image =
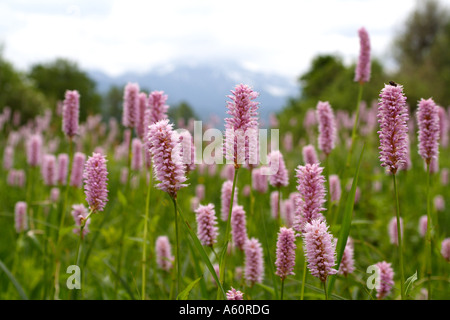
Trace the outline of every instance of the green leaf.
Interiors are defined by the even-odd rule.
[[[412,288],[413,283],[418,279],[417,274],[417,270],[416,270],[415,274],[414,274],[408,278],[405,282],[405,296],[407,296],[409,292]]]
[[[17,280],[2,261],[0,259],[0,269],[2,269],[6,274],[13,284],[20,296],[22,300],[28,300],[28,298],[24,291],[22,287]]]
[[[182,292],[181,291],[177,297],[177,300],[187,300],[191,291],[195,286],[202,278],[202,276],[192,281]]]
[[[337,264],[336,269],[339,270],[339,268],[345,248],[350,231],[352,220],[355,198],[356,191],[357,185],[361,162],[365,148],[365,144],[364,144],[361,151],[356,169],[352,183],[351,189],[346,200],[343,217],[336,247],[337,257]],[[328,288],[328,292],[331,293],[334,283],[336,276],[331,276],[329,282]]]
[[[198,238],[191,228],[188,222],[184,217],[181,211],[177,205],[179,215],[180,216],[184,223],[182,224],[187,231],[188,233],[191,237],[196,248],[207,267],[211,273],[211,274],[215,280],[220,290],[221,290],[225,299],[226,295],[226,294],[213,266],[209,259],[209,258],[205,250],[201,244]]]

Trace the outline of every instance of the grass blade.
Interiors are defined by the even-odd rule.
[[[356,190],[360,168],[361,162],[365,148],[365,144],[364,144],[361,151],[356,169],[352,183],[351,189],[349,193],[345,204],[344,213],[339,234],[338,241],[336,246],[337,260],[337,264],[336,269],[339,270],[339,268],[350,231],[352,220],[355,198]],[[333,287],[336,276],[331,276],[329,280],[328,291],[330,294]]]
[[[192,281],[182,292],[181,291],[177,297],[177,300],[187,300],[189,296],[190,293],[194,287],[202,278],[202,276]]]
[[[179,217],[183,220],[184,224],[183,222],[182,224],[192,238],[194,245],[199,253],[210,272],[213,277],[215,280],[220,290],[222,291],[224,298],[226,298],[226,294],[221,284],[214,268],[210,261],[208,256],[205,250],[201,244],[197,236],[193,231],[188,222],[184,217],[181,211],[177,205],[179,215],[181,216]]]
[[[17,280],[12,274],[3,262],[0,259],[0,267],[6,274],[13,284],[20,296],[22,300],[28,300],[28,298],[24,291],[22,287]]]

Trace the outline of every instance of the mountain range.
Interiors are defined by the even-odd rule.
[[[286,103],[288,98],[298,96],[300,92],[298,85],[290,78],[282,75],[258,71],[249,70],[233,62],[222,62],[210,63],[169,63],[155,67],[145,72],[140,73],[134,72],[129,72],[116,76],[111,76],[101,71],[90,71],[89,75],[97,84],[98,91],[105,94],[112,85],[123,86],[129,82],[137,82],[142,90],[148,92],[155,90],[164,91],[168,96],[167,105],[174,105],[183,101],[188,103],[201,120],[206,121],[213,115],[221,117],[226,116],[226,102],[230,99],[226,97],[236,85],[242,83],[249,85],[260,94],[256,101],[260,102],[259,114],[261,119],[267,123],[269,114],[279,111]]]

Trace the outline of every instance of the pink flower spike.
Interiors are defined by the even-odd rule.
[[[419,131],[418,135],[419,147],[419,154],[425,161],[429,165],[432,159],[437,159],[438,154],[440,129],[439,128],[439,111],[438,107],[431,98],[426,100],[422,98],[419,102],[417,112],[417,120]]]
[[[326,200],[325,197],[326,193],[325,186],[325,179],[322,174],[324,168],[319,166],[319,164],[314,164],[312,165],[308,164],[305,166],[300,166],[296,169],[297,187],[299,194],[296,205],[296,214],[293,227],[296,231],[300,233],[304,231],[304,226],[306,223],[310,223],[314,220],[323,220],[324,218],[321,212],[325,210],[324,204]]]
[[[341,197],[341,189],[340,180],[338,176],[339,175],[331,175],[329,176],[330,184],[330,191],[329,189],[330,195],[330,201],[333,202],[338,203]]]
[[[302,150],[303,160],[305,164],[310,164],[319,163],[318,157],[315,149],[313,145],[309,144],[309,145],[304,146]]]
[[[264,268],[263,251],[260,242],[255,238],[251,238],[246,241],[244,246],[245,258],[245,264],[244,277],[249,286],[252,287],[256,283],[261,283],[263,279],[264,275]]]
[[[233,206],[231,217],[231,232],[234,245],[241,250],[243,250],[245,243],[248,238],[247,236],[246,223],[246,214],[242,206],[238,205]]]
[[[245,163],[248,163],[250,155],[250,145],[255,142],[256,135],[254,134],[258,127],[258,116],[257,112],[259,103],[252,100],[257,98],[259,94],[251,89],[248,85],[240,84],[235,87],[234,91],[231,91],[232,95],[226,96],[232,100],[227,102],[227,114],[231,116],[230,118],[225,118],[225,128],[226,132],[224,142],[224,152],[227,163],[234,164],[235,167],[239,167]]]
[[[391,263],[388,263],[384,261],[383,261],[376,264],[378,268],[379,280],[379,286],[376,287],[377,293],[377,297],[380,301],[382,299],[390,293],[394,284],[394,272],[391,266]]]
[[[106,165],[107,160],[105,156],[98,153],[93,153],[93,155],[86,161],[83,175],[84,181],[84,187],[86,196],[86,200],[88,203],[91,211],[96,212],[103,211],[106,204],[108,200],[107,177],[108,173]]]
[[[398,246],[398,234],[397,223],[397,219],[398,218],[394,217],[390,220],[389,227],[388,226],[389,230],[390,243],[391,243]],[[404,219],[400,218],[400,227],[402,238],[403,236],[403,220]]]
[[[65,98],[63,103],[63,107],[62,116],[63,116],[62,123],[62,130],[70,139],[78,133],[79,123],[79,100],[80,96],[77,90],[72,90],[74,91],[67,90],[65,94]]]
[[[181,148],[180,137],[178,133],[172,129],[173,125],[169,123],[169,119],[164,119],[149,126],[149,132],[148,136],[150,149],[152,156],[152,160],[154,167],[155,176],[160,182],[156,187],[168,193],[172,198],[176,199],[178,190],[186,186],[184,183],[187,179],[185,175],[185,167],[181,158]]]
[[[27,210],[27,203],[23,201],[20,201],[15,204],[15,228],[18,234],[19,233],[25,231],[28,229]]]
[[[159,121],[167,118],[167,112],[169,107],[166,103],[168,96],[164,94],[164,91],[152,91],[148,98],[148,112],[145,117],[148,121],[148,126]]]
[[[167,236],[159,236],[156,241],[156,249],[155,247],[156,255],[156,259],[158,267],[163,270],[167,272],[169,272],[173,267],[174,258],[171,253],[171,246],[169,240]]]
[[[439,124],[440,130],[439,128],[440,136],[440,143],[442,147],[446,148],[448,147],[449,139],[449,119],[447,118],[447,114],[445,110],[442,106],[438,107]]]
[[[124,89],[123,106],[122,123],[125,127],[129,128],[133,128],[137,127],[139,120],[140,116],[139,112],[140,108],[139,94],[140,91],[138,83],[128,83]]]
[[[336,124],[334,114],[332,108],[328,102],[323,102],[319,101],[317,108],[317,114],[319,125],[319,133],[318,142],[319,150],[323,151],[327,157],[335,147],[336,135]]]
[[[231,290],[227,291],[226,296],[228,301],[229,300],[243,300],[243,297],[244,293],[241,293],[243,292],[237,290],[232,287],[231,286]]]
[[[441,244],[441,253],[445,260],[448,260],[446,261],[450,262],[450,238],[447,238],[443,240]]]
[[[358,62],[356,68],[354,82],[364,83],[370,81],[371,70],[370,51],[371,49],[369,36],[367,30],[363,27],[358,30],[360,41],[360,53]]]
[[[132,154],[131,169],[135,171],[138,171],[142,169],[143,163],[142,149],[143,149],[141,140],[138,138],[133,138],[132,143]]]
[[[268,188],[268,175],[265,175],[261,174],[261,168],[256,168],[252,170],[252,185],[254,189],[260,193],[264,193],[267,192]]]
[[[39,134],[34,134],[29,137],[27,141],[27,162],[30,166],[35,167],[41,164],[43,139],[41,135]]]
[[[341,261],[338,273],[347,277],[347,275],[353,273],[355,269],[354,264],[354,250],[352,238],[348,237]]]
[[[228,220],[229,211],[231,203],[231,198],[233,182],[229,180],[227,180],[222,184],[221,193],[221,218],[224,222]],[[237,206],[237,199],[238,189],[236,186],[234,194],[233,206]]]
[[[146,133],[145,124],[145,114],[148,107],[147,94],[144,92],[140,92],[138,96],[139,104],[139,116],[137,124],[136,129],[137,134],[141,141],[145,141],[145,131]]]
[[[269,163],[271,170],[269,177],[269,181],[272,186],[277,188],[289,185],[289,178],[282,153],[278,150],[273,150],[268,156]],[[272,170],[276,170],[275,172]]]
[[[196,196],[200,202],[201,201],[205,198],[205,186],[202,184],[198,184],[195,189],[196,195]]]
[[[378,132],[380,141],[380,156],[381,166],[386,167],[392,174],[396,174],[397,171],[404,166],[407,161],[407,141],[408,131],[407,122],[409,118],[408,114],[408,110],[406,106],[406,98],[403,93],[403,86],[396,84],[395,86],[388,84],[381,90],[378,111],[378,122],[381,128]]]
[[[427,215],[422,215],[419,220],[419,226],[418,231],[419,229],[419,235],[420,233],[421,237],[425,237],[427,230],[427,224],[428,218],[427,220]]]
[[[70,186],[74,186],[75,187],[80,188],[82,187],[82,183],[84,166],[86,160],[86,156],[85,154],[80,152],[76,152],[74,155],[71,173],[70,182]]]
[[[218,234],[217,219],[215,214],[214,205],[209,203],[208,205],[201,205],[194,211],[196,212],[197,230],[198,237],[202,245],[207,246],[211,246],[216,243]]]
[[[276,260],[275,264],[277,268],[276,273],[281,279],[285,279],[289,275],[294,275],[295,273],[293,271],[295,264],[295,257],[296,243],[295,245],[296,238],[294,230],[289,228],[282,227],[279,232],[278,235],[276,254]]]
[[[41,169],[42,176],[44,181],[44,184],[48,186],[52,186],[56,184],[57,174],[56,162],[56,158],[54,155],[46,154],[43,158]]]
[[[324,221],[317,219],[310,222],[306,222],[303,235],[305,255],[308,262],[308,268],[313,276],[319,278],[322,282],[326,281],[328,276],[337,273],[337,270],[333,268],[336,264],[336,250],[332,235],[328,231],[328,227]]]
[[[67,181],[68,170],[69,162],[69,158],[68,154],[62,153],[64,154],[59,154],[57,160],[57,166],[58,170],[57,181],[60,185],[66,185]]]

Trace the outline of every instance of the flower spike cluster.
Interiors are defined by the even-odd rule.
[[[439,108],[431,98],[426,100],[422,98],[419,102],[417,112],[417,119],[419,131],[418,137],[419,145],[419,154],[425,161],[429,165],[433,159],[437,159],[438,153],[440,132],[439,119]]]
[[[232,117],[228,118],[225,118],[225,129],[226,131],[224,143],[224,153],[226,158],[229,163],[233,163],[238,168],[243,164],[249,162],[250,152],[249,146],[253,144],[250,142],[257,138],[256,132],[258,128],[258,121],[257,112],[259,103],[252,100],[257,98],[259,94],[251,89],[248,85],[241,84],[236,86],[231,95],[226,96],[232,100],[227,102],[227,113]],[[242,143],[242,139],[244,139],[244,147],[241,147]]]
[[[328,227],[325,221],[318,219],[305,223],[303,236],[305,251],[305,256],[307,259],[309,269],[312,275],[318,278],[323,282],[325,282],[328,276],[337,273],[337,270],[333,268],[336,264],[336,250],[332,235],[328,231]]]
[[[408,142],[407,138],[408,132],[407,122],[409,118],[405,95],[403,93],[403,86],[387,84],[381,91],[378,106],[378,113],[377,117],[380,128],[378,132],[380,141],[380,154],[379,158],[382,166],[387,168],[392,174],[396,174],[397,170],[405,165],[407,161],[408,148],[407,144]]]
[[[72,90],[74,91],[67,90],[65,94],[65,98],[63,103],[62,118],[62,130],[67,136],[71,138],[78,133],[79,125],[79,100],[80,96],[77,90]]]
[[[148,137],[150,149],[154,166],[155,177],[161,182],[156,187],[166,192],[174,199],[176,199],[178,190],[186,186],[184,183],[187,179],[185,175],[185,166],[182,161],[181,156],[181,146],[179,134],[173,130],[173,124],[170,124],[168,119],[163,119],[151,125],[150,124]]]
[[[309,222],[310,223],[314,220],[323,220],[324,218],[321,212],[325,210],[324,206],[326,193],[325,186],[325,179],[322,173],[324,168],[320,167],[318,163],[313,164],[307,164],[304,166],[299,166],[296,170],[297,184],[297,189],[299,193],[299,197],[297,197],[296,210],[296,214],[293,227],[295,231],[303,233],[305,224]]]
[[[275,263],[277,268],[276,273],[281,279],[285,279],[289,275],[294,275],[293,271],[295,264],[295,257],[296,243],[295,245],[296,238],[295,233],[293,229],[289,228],[282,227],[278,235],[276,254],[276,261]]]
[[[215,213],[214,206],[212,203],[207,205],[201,205],[195,210],[198,229],[197,228],[198,237],[202,245],[207,246],[211,246],[216,243],[218,234],[217,219]]]
[[[328,156],[335,147],[336,133],[336,123],[333,111],[329,103],[319,101],[317,108],[317,114],[319,125],[319,130],[318,145],[320,150],[324,152],[324,154]]]
[[[356,67],[354,82],[364,83],[370,80],[371,71],[370,54],[371,47],[370,46],[370,41],[368,33],[366,29],[363,27],[358,30],[360,41],[360,53],[358,62]]]
[[[93,153],[93,155],[89,157],[85,164],[83,176],[85,185],[84,186],[87,203],[88,202],[90,210],[93,212],[103,211],[106,204],[108,200],[107,177],[108,173],[106,165],[107,160],[105,156],[99,153]]]
[[[139,111],[140,110],[139,103],[140,105],[139,99],[139,95],[140,91],[138,83],[129,83],[125,86],[124,93],[123,111],[122,118],[122,123],[125,127],[130,128],[134,128],[138,126],[140,116]]]

